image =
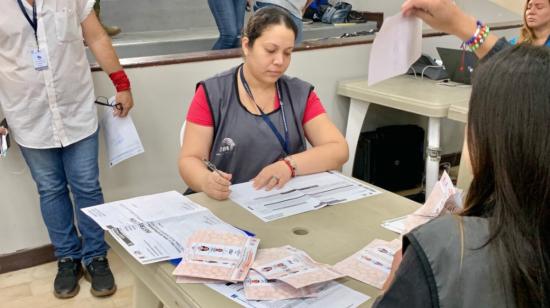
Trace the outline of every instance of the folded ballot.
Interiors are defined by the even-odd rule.
[[[401,247],[401,240],[396,239],[390,242],[378,239],[375,239],[362,249],[351,256],[338,263],[334,267],[334,269],[341,273],[375,287],[381,289],[390,272],[393,259],[395,254]]]
[[[245,297],[249,300],[280,300],[311,297],[316,297],[318,294],[318,287],[314,286],[308,286],[297,289],[288,284],[281,281],[267,279],[254,270],[250,270],[248,275],[244,282],[244,289]]]
[[[187,277],[237,282],[245,279],[251,266],[254,261],[257,249],[260,241],[259,239],[233,233],[208,229],[204,229],[194,233],[189,237],[185,246],[182,260],[173,273],[174,275]]]
[[[329,265],[318,263],[312,259],[303,251],[287,245],[282,247],[265,249],[260,249],[252,266],[253,269],[268,280],[276,280],[284,282],[297,289],[332,280],[333,280],[344,276],[336,271]]]

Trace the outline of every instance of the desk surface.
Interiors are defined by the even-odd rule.
[[[288,244],[306,251],[311,257],[320,262],[334,264],[346,258],[362,248],[375,238],[390,240],[397,238],[397,234],[380,227],[381,221],[411,213],[420,205],[388,191],[381,194],[344,204],[327,207],[322,209],[289,217],[268,223],[263,222],[231,201],[216,202],[203,194],[190,195],[191,199],[208,208],[221,219],[235,226],[255,233],[261,239],[260,248],[278,247]],[[176,284],[172,273],[174,266],[166,262],[142,266],[134,259],[111,237],[107,233],[106,238],[112,249],[116,252],[135,275],[139,277],[148,288],[169,307],[238,307],[238,305],[207,287],[202,285]],[[372,297],[364,306],[370,307],[379,293],[378,289],[350,278],[342,278],[337,281]],[[293,232],[298,229],[307,230],[307,235],[297,235]]]
[[[469,101],[464,101],[466,102],[462,102],[454,104],[453,104],[449,107],[448,116],[449,119],[464,123],[466,123],[467,122],[469,106]]]
[[[437,85],[438,81],[427,79],[423,79],[409,75],[402,75],[384,81],[369,87],[366,78],[340,82],[338,86],[337,93],[351,98],[413,113],[425,116],[443,118],[448,116],[448,110],[450,105],[468,102],[471,91],[471,86],[453,86]]]

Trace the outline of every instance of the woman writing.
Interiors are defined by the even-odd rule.
[[[229,185],[254,180],[254,187],[269,189],[281,187],[295,175],[307,174],[340,168],[348,158],[348,148],[344,138],[328,117],[311,85],[299,79],[283,75],[290,62],[297,30],[291,18],[284,10],[274,7],[259,9],[249,20],[242,38],[243,64],[199,83],[187,116],[187,124],[180,155],[179,168],[182,178],[194,192],[202,191],[214,199],[222,200],[229,197]],[[209,171],[203,162],[206,157],[218,168],[219,172]],[[306,150],[306,139],[313,146]]]

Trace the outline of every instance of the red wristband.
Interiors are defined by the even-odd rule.
[[[291,176],[292,178],[295,177],[295,169],[294,169],[289,161],[285,159],[282,159],[282,160],[289,168],[291,172]]]
[[[113,83],[118,93],[119,92],[126,91],[130,89],[130,82],[124,70],[120,70],[118,71],[110,74],[109,76]]]

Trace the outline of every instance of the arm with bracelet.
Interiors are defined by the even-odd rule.
[[[114,108],[115,116],[125,117],[133,106],[133,98],[132,98],[130,82],[120,63],[117,55],[112,45],[111,40],[101,25],[95,14],[91,13],[82,23],[83,34],[85,41],[103,70],[108,74],[116,89],[117,93],[115,98],[116,102],[121,104],[122,110]]]

